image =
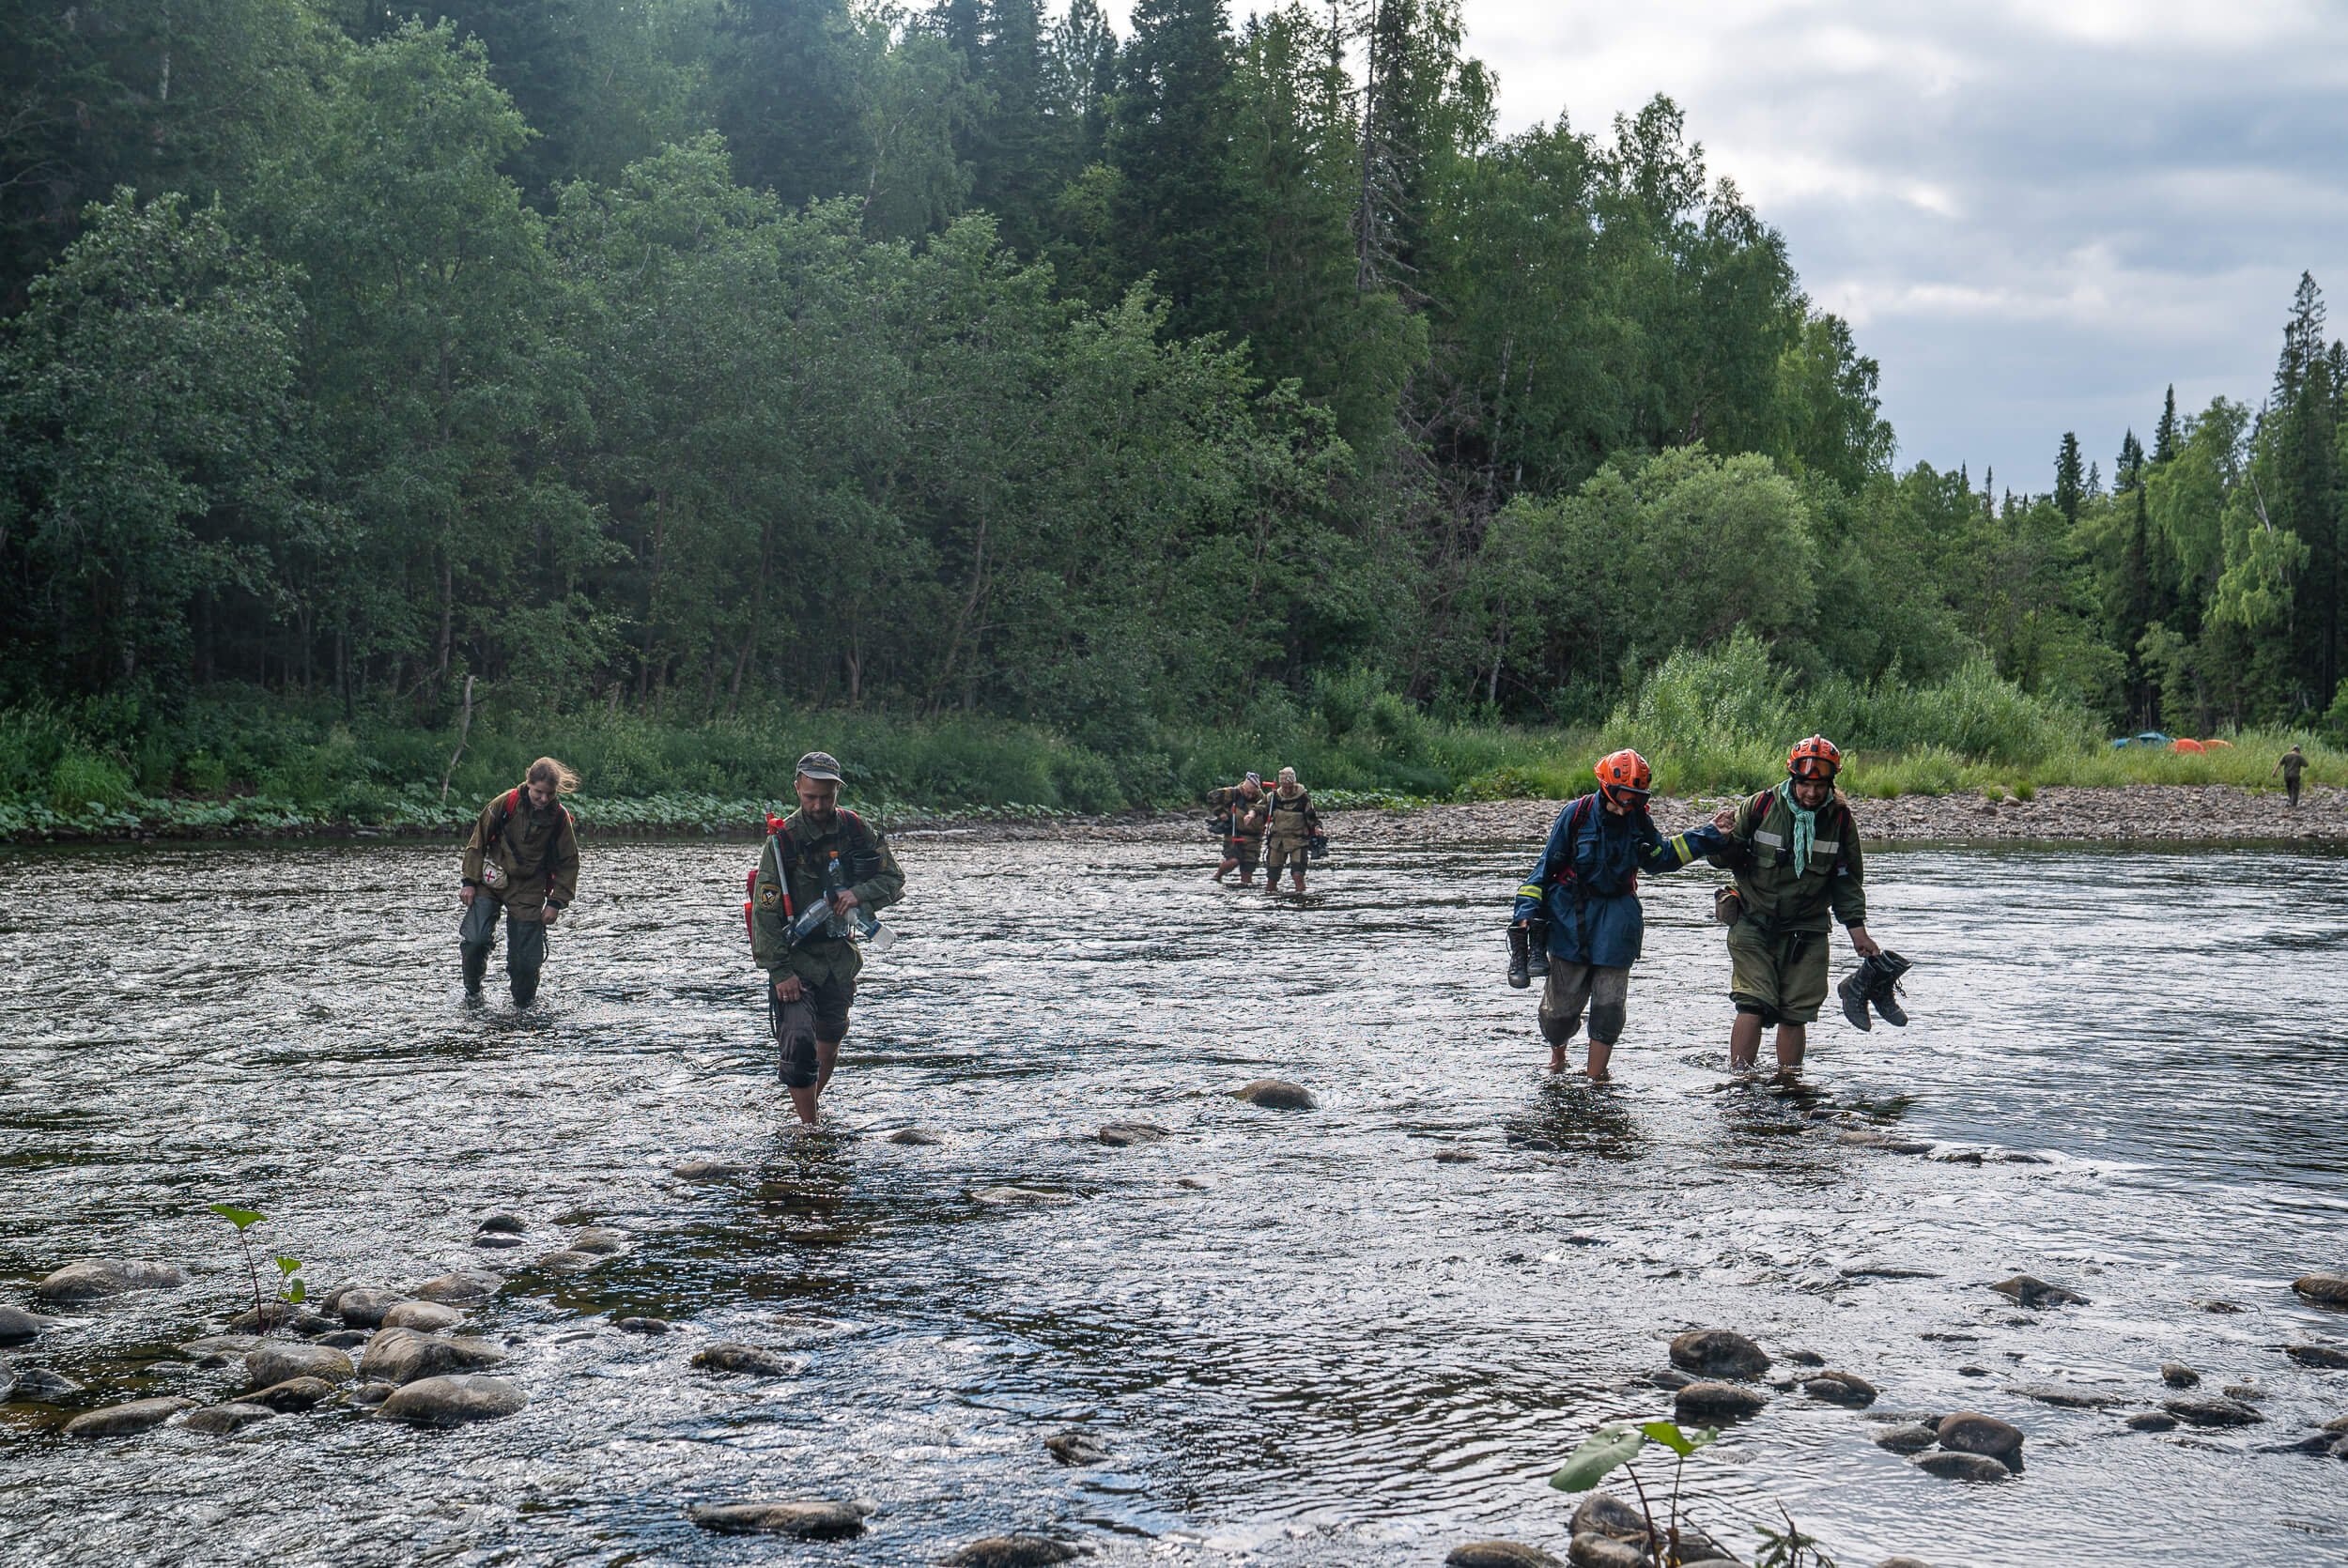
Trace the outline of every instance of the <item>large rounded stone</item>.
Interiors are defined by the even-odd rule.
[[[568,1243],[568,1250],[597,1255],[611,1255],[624,1252],[628,1239],[626,1233],[610,1227],[591,1226],[578,1231]]]
[[[1887,1426],[1876,1432],[1873,1439],[1877,1445],[1898,1453],[1912,1454],[1934,1447],[1939,1441],[1934,1427],[1917,1422],[1906,1422]]]
[[[331,1309],[339,1314],[347,1326],[357,1329],[373,1329],[380,1326],[390,1310],[409,1299],[402,1292],[362,1286],[349,1288],[337,1293]]]
[[[714,1372],[764,1376],[786,1376],[796,1375],[801,1366],[796,1360],[767,1348],[736,1342],[721,1342],[708,1346],[691,1356],[691,1365]]]
[[[403,1384],[428,1377],[478,1370],[502,1362],[506,1354],[497,1346],[480,1339],[459,1337],[440,1338],[400,1328],[380,1330],[369,1343],[359,1365],[367,1378]]]
[[[381,1315],[381,1327],[406,1329],[425,1333],[436,1333],[457,1328],[464,1320],[464,1314],[457,1309],[437,1302],[419,1300],[407,1300],[396,1303]]]
[[[2137,1413],[2124,1418],[2124,1425],[2132,1430],[2145,1432],[2162,1433],[2174,1430],[2179,1423],[2177,1417],[2165,1411],[2155,1410]]]
[[[2026,1274],[2018,1274],[2006,1280],[1993,1284],[1988,1288],[2010,1298],[2022,1306],[2034,1309],[2077,1304],[2088,1304],[2088,1299],[2082,1295]]]
[[[481,1375],[456,1375],[425,1377],[400,1387],[378,1407],[378,1418],[432,1426],[450,1426],[502,1418],[517,1412],[528,1404],[527,1394],[511,1379]]]
[[[2026,1435],[2012,1424],[1979,1412],[1960,1411],[1942,1417],[1937,1427],[1938,1439],[1943,1447],[1955,1452],[1985,1455],[2010,1463],[2020,1458]]]
[[[965,1545],[943,1560],[951,1568],[1043,1568],[1073,1560],[1080,1554],[1073,1545],[1046,1537],[1033,1535],[1014,1534],[980,1539]]]
[[[1755,1391],[1730,1383],[1701,1380],[1676,1391],[1674,1402],[1675,1417],[1678,1422],[1705,1423],[1742,1420],[1759,1413],[1769,1402],[1766,1396]]]
[[[2294,1281],[2294,1289],[2301,1296],[2312,1301],[2326,1305],[2348,1306],[2348,1276],[2326,1273],[2310,1273]]]
[[[246,1396],[245,1402],[281,1412],[300,1411],[313,1408],[332,1396],[334,1385],[322,1378],[312,1376],[300,1376],[265,1387]]]
[[[95,1409],[71,1419],[63,1429],[67,1437],[94,1438],[128,1435],[147,1431],[162,1423],[178,1411],[193,1407],[197,1402],[189,1398],[173,1396],[144,1399]]]
[[[2003,1463],[1989,1455],[1962,1452],[1942,1451],[1920,1455],[1911,1460],[1911,1464],[1939,1478],[1970,1482],[2000,1482],[2011,1479],[2014,1472]]]
[[[1848,1408],[1863,1408],[1875,1403],[1879,1393],[1874,1385],[1854,1374],[1838,1371],[1829,1371],[1802,1381],[1803,1391],[1813,1398]]]
[[[10,1305],[0,1305],[0,1345],[12,1345],[29,1343],[53,1324],[53,1320]]]
[[[1670,1359],[1673,1365],[1702,1377],[1756,1378],[1770,1368],[1770,1358],[1749,1337],[1727,1329],[1707,1329],[1678,1334],[1670,1343]]]
[[[477,1233],[518,1236],[524,1234],[527,1228],[526,1224],[518,1216],[506,1212],[494,1212],[485,1217],[476,1227]]]
[[[35,1293],[46,1301],[77,1302],[100,1299],[135,1290],[175,1287],[188,1284],[189,1275],[179,1265],[157,1261],[111,1259],[79,1261],[55,1270],[35,1285]]]
[[[2221,1428],[2241,1427],[2263,1422],[2267,1418],[2249,1406],[2232,1398],[2207,1396],[2163,1401],[2162,1408],[2188,1423],[2200,1427]]]
[[[455,1271],[425,1282],[409,1293],[416,1299],[443,1303],[466,1303],[487,1299],[498,1292],[502,1283],[493,1276],[463,1271]]]
[[[83,1391],[83,1385],[47,1366],[35,1366],[16,1370],[9,1398],[15,1402],[54,1403]]]
[[[266,1345],[247,1354],[244,1360],[249,1386],[258,1390],[300,1377],[313,1377],[335,1384],[348,1379],[355,1371],[351,1359],[339,1349],[312,1345]]]
[[[2162,1380],[2169,1387],[2180,1389],[2193,1388],[2201,1382],[2201,1376],[2195,1370],[2180,1362],[2171,1361],[2162,1363],[2159,1370]]]
[[[1287,1111],[1311,1110],[1317,1108],[1317,1101],[1311,1093],[1299,1084],[1284,1080],[1267,1078],[1254,1081],[1234,1091],[1235,1098],[1260,1108]]]
[[[1644,1544],[1648,1537],[1645,1517],[1637,1507],[1614,1494],[1602,1490],[1592,1490],[1578,1506],[1569,1523],[1569,1535],[1575,1538],[1594,1534]]]
[[[1573,1568],[1649,1568],[1651,1558],[1641,1545],[1611,1536],[1593,1532],[1572,1535],[1568,1550],[1568,1560]]]
[[[2331,1345],[2304,1344],[2286,1345],[2285,1353],[2293,1360],[2302,1365],[2313,1368],[2331,1370],[2348,1369],[2348,1350]]]
[[[1501,1539],[1464,1544],[1452,1549],[1444,1559],[1445,1568],[1563,1568],[1558,1559],[1547,1552],[1524,1544]]]
[[[702,1529],[726,1534],[776,1534],[803,1539],[842,1539],[861,1533],[865,1517],[874,1511],[872,1504],[863,1501],[812,1500],[751,1501],[693,1505],[684,1512],[687,1520]]]
[[[249,1402],[236,1402],[192,1410],[180,1424],[191,1430],[213,1434],[229,1434],[273,1416],[277,1411],[260,1404]]]

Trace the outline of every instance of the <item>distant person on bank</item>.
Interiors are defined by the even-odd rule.
[[[466,911],[459,929],[463,980],[468,997],[478,997],[496,939],[498,914],[505,915],[509,985],[517,1005],[528,1005],[536,993],[548,946],[547,930],[577,897],[579,857],[574,822],[557,797],[576,792],[579,780],[570,768],[551,757],[543,757],[531,763],[522,785],[491,800],[481,811],[464,852],[459,898]]]
[[[1782,1075],[1790,1077],[1803,1065],[1807,1029],[1828,995],[1830,917],[1846,925],[1853,949],[1864,959],[1876,959],[1882,951],[1866,929],[1863,862],[1858,824],[1834,783],[1842,762],[1839,750],[1822,736],[1813,735],[1790,748],[1786,780],[1736,807],[1728,830],[1729,846],[1713,858],[1735,873],[1734,892],[1724,891],[1720,903],[1732,966],[1730,996],[1736,1009],[1730,1042],[1730,1069],[1742,1072],[1755,1067],[1763,1029],[1775,1025],[1775,1053]]]
[[[1239,784],[1212,790],[1206,797],[1224,850],[1221,862],[1212,880],[1218,882],[1236,868],[1240,873],[1240,885],[1250,885],[1259,858],[1266,825],[1265,794],[1259,776],[1250,771]]]
[[[1286,766],[1279,771],[1276,783],[1268,799],[1265,853],[1266,894],[1275,891],[1283,867],[1290,869],[1294,892],[1305,893],[1306,864],[1312,841],[1321,832],[1320,820],[1307,792],[1299,784],[1294,768]]]
[[[796,809],[769,835],[763,848],[753,886],[751,932],[754,961],[767,974],[770,1023],[778,1044],[780,1071],[802,1126],[818,1122],[818,1099],[834,1073],[862,961],[852,934],[860,910],[865,916],[902,899],[904,879],[878,830],[837,804],[842,782],[841,765],[830,754],[814,750],[798,759],[796,773]],[[829,917],[796,945],[790,938],[797,915],[828,905]]]
[[[1620,750],[1596,763],[1597,791],[1570,801],[1555,819],[1540,855],[1518,890],[1510,929],[1510,985],[1527,987],[1535,953],[1542,955],[1547,977],[1537,1015],[1539,1029],[1551,1047],[1551,1071],[1564,1071],[1586,1006],[1589,1022],[1584,1075],[1596,1083],[1608,1080],[1611,1055],[1627,1020],[1628,977],[1643,948],[1644,922],[1636,884],[1640,870],[1664,874],[1725,848],[1726,809],[1710,824],[1665,839],[1648,814],[1652,769],[1636,750]]]
[[[2299,801],[2302,775],[2307,763],[2299,746],[2294,743],[2278,761],[2274,769],[2270,769],[2270,779],[2278,771],[2283,777],[2289,807],[2295,808]]]

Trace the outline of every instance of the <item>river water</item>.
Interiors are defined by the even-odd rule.
[[[900,945],[870,965],[825,1136],[787,1136],[738,910],[749,845],[590,844],[582,902],[557,933],[540,1003],[467,1007],[456,983],[455,852],[401,847],[138,849],[0,856],[0,1300],[85,1255],[178,1259],[193,1284],[81,1310],[14,1362],[50,1364],[90,1386],[64,1406],[0,1406],[0,1559],[11,1562],[931,1562],[970,1538],[1023,1529],[1086,1543],[1104,1562],[1429,1563],[1460,1541],[1502,1534],[1563,1552],[1572,1503],[1544,1478],[1601,1421],[1667,1414],[1670,1396],[1643,1383],[1679,1330],[1727,1325],[1873,1379],[1884,1398],[1864,1415],[1786,1392],[1688,1468],[1692,1515],[1748,1557],[1781,1504],[1848,1565],[1904,1551],[1936,1563],[2348,1561],[2348,1468],[2260,1450],[2348,1412],[2348,1374],[2297,1368],[2284,1343],[2348,1340],[2348,1317],[2298,1303],[2287,1282],[2348,1255],[2348,1103],[2341,1098],[2348,886],[2340,856],[2295,851],[1904,850],[1870,856],[1874,930],[1914,961],[1907,1031],[1816,1027],[1815,1089],[1980,1165],[1846,1146],[1794,1097],[1724,1085],[1725,962],[1703,870],[1648,884],[1649,937],[1612,1088],[1548,1081],[1528,993],[1505,988],[1499,926],[1531,844],[1336,854],[1305,904],[1208,884],[1204,843],[1027,841],[907,834]],[[235,1312],[241,1284],[220,1200],[265,1210],[256,1237],[317,1281],[407,1285],[453,1267],[524,1261],[473,1324],[508,1347],[530,1407],[494,1424],[422,1433],[336,1407],[213,1437],[178,1428],[96,1443],[55,1435],[64,1413],[149,1391],[225,1399],[235,1384],[175,1349]],[[1935,1481],[1870,1441],[1871,1415],[1973,1407],[2029,1432],[2026,1474],[1996,1488]],[[703,1535],[681,1516],[696,1501],[827,1495],[878,1504],[862,1540],[826,1545]],[[2244,1433],[2129,1433],[2167,1359],[2264,1389],[2269,1423]],[[534,1274],[525,1263],[588,1222],[627,1231],[627,1250],[584,1277]],[[691,1351],[723,1338],[788,1350],[795,1375],[761,1380],[692,1370]],[[2024,1314],[1984,1286],[2020,1269],[2081,1290],[2091,1305]],[[2102,1386],[2126,1401],[2109,1411],[2048,1408],[2011,1391],[2045,1382]],[[1321,1108],[1282,1115],[1227,1095],[1265,1074],[1305,1083]],[[492,1255],[471,1245],[477,1219],[498,1209],[528,1221],[533,1247]],[[1064,1468],[1040,1444],[1074,1427],[1109,1446],[1105,1464]],[[1118,1150],[1094,1133],[1119,1118],[1161,1124],[1166,1142]],[[687,1158],[741,1161],[748,1174],[697,1184],[670,1174]],[[613,1330],[631,1313],[674,1320],[665,1339]]]

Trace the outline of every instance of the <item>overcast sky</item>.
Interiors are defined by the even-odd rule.
[[[1851,320],[1862,350],[1879,361],[1885,410],[1899,435],[1899,462],[1995,469],[2000,488],[2047,490],[2061,433],[2073,428],[2108,479],[2124,428],[2147,437],[2170,381],[2186,409],[2221,393],[2256,404],[2270,383],[2285,315],[2302,269],[2332,291],[2331,336],[2348,331],[2348,0],[1463,0],[1469,51],[1497,70],[1504,131],[1566,115],[1576,129],[1600,131],[1660,91],[1677,100],[1714,176],[1727,175],[1783,235],[1812,299]],[[1105,0],[1124,37],[1130,0]],[[1263,7],[1232,0],[1234,19]]]

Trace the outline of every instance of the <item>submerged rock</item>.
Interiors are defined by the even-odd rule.
[[[2165,1400],[2162,1408],[2191,1425],[2208,1428],[2231,1428],[2261,1423],[2267,1418],[2249,1406],[2232,1398],[2221,1397],[2198,1397]]]
[[[1805,1380],[1801,1385],[1804,1392],[1814,1398],[1848,1408],[1862,1408],[1874,1404],[1879,1391],[1868,1381],[1847,1372],[1830,1371]]]
[[[671,1331],[671,1324],[664,1319],[647,1316],[626,1316],[615,1320],[613,1327],[620,1331],[649,1336],[664,1335]]]
[[[1092,1435],[1077,1430],[1071,1430],[1058,1433],[1045,1438],[1043,1445],[1060,1464],[1072,1466],[1088,1466],[1102,1463],[1110,1457],[1111,1451],[1107,1444]]]
[[[410,1293],[415,1299],[442,1303],[456,1303],[484,1300],[496,1295],[502,1284],[495,1276],[465,1271],[456,1271],[424,1282]]]
[[[1699,1381],[1676,1391],[1674,1405],[1675,1418],[1683,1423],[1692,1422],[1705,1423],[1747,1419],[1764,1409],[1769,1402],[1766,1396],[1755,1391],[1726,1382]]]
[[[1760,1376],[1771,1365],[1770,1358],[1749,1337],[1723,1328],[1683,1332],[1671,1340],[1669,1353],[1672,1365],[1703,1377],[1748,1378]]]
[[[565,1248],[548,1253],[539,1257],[533,1266],[537,1271],[561,1275],[584,1273],[601,1266],[606,1260],[605,1255]]]
[[[52,1272],[34,1286],[36,1295],[47,1301],[74,1302],[96,1300],[136,1290],[178,1287],[189,1282],[188,1272],[177,1264],[145,1260],[106,1259],[78,1261]]]
[[[2030,1385],[2013,1389],[2013,1392],[2018,1396],[2053,1407],[2065,1408],[2098,1409],[2121,1403],[2121,1396],[2095,1391],[2061,1385]]]
[[[1568,1550],[1568,1560],[1573,1568],[1649,1568],[1652,1560],[1641,1545],[1597,1532],[1572,1535]]]
[[[2348,1306],[2348,1276],[2325,1273],[2309,1273],[2294,1282],[2294,1290],[2309,1300],[2327,1305]]]
[[[456,1309],[438,1302],[420,1300],[401,1301],[381,1315],[381,1327],[407,1329],[425,1333],[434,1333],[456,1328],[464,1321],[464,1314]]]
[[[263,1389],[297,1378],[317,1378],[332,1384],[348,1379],[356,1371],[349,1357],[338,1349],[318,1345],[266,1345],[247,1354],[244,1363],[250,1387]]]
[[[203,1367],[224,1365],[233,1359],[240,1359],[262,1344],[258,1336],[244,1334],[202,1335],[180,1345],[180,1353]]]
[[[1791,1365],[1811,1368],[1825,1368],[1825,1357],[1814,1351],[1796,1349],[1782,1352],[1781,1359]],[[1851,1271],[1846,1269],[1842,1271],[1846,1278],[1850,1276]],[[1846,1376],[1836,1373],[1829,1376]]]
[[[707,1181],[719,1180],[746,1174],[751,1167],[738,1162],[712,1160],[695,1160],[682,1162],[673,1168],[672,1175],[679,1178],[693,1181]]]
[[[1938,1440],[1946,1450],[1990,1456],[2012,1465],[2019,1461],[2026,1435],[2012,1424],[1979,1412],[1962,1411],[1944,1416],[1936,1427]]]
[[[134,1434],[153,1429],[181,1410],[194,1407],[198,1402],[185,1397],[171,1396],[142,1399],[92,1410],[68,1421],[63,1430],[67,1437],[95,1438]]]
[[[933,1146],[942,1145],[944,1141],[940,1135],[922,1128],[904,1128],[891,1133],[887,1141],[895,1145],[916,1146]]]
[[[2200,1375],[2190,1367],[2179,1362],[2170,1361],[2162,1363],[2159,1370],[2161,1378],[2166,1385],[2172,1388],[2185,1389],[2197,1386],[2201,1380]]]
[[[1846,1145],[1874,1148],[1885,1152],[1908,1155],[1929,1155],[1937,1145],[1931,1141],[1907,1137],[1872,1129],[1860,1128],[1841,1131],[1837,1141]]]
[[[527,1244],[527,1237],[501,1232],[481,1232],[473,1239],[473,1244],[476,1248],[498,1250],[517,1248]]]
[[[16,1402],[52,1403],[84,1391],[84,1385],[46,1366],[32,1366],[15,1371],[9,1397]]]
[[[1305,1088],[1291,1082],[1272,1078],[1255,1080],[1233,1092],[1235,1098],[1260,1108],[1290,1111],[1317,1109],[1317,1100]]]
[[[952,1568],[1043,1568],[1074,1559],[1080,1554],[1074,1545],[1048,1537],[1020,1534],[984,1538],[968,1544],[943,1560]]]
[[[449,1426],[502,1418],[517,1412],[528,1404],[527,1394],[511,1379],[481,1375],[455,1375],[425,1377],[398,1388],[380,1406],[377,1418],[434,1426]]]
[[[294,1377],[267,1386],[246,1396],[245,1402],[278,1413],[311,1409],[332,1396],[334,1386],[324,1378],[304,1376]]]
[[[800,1365],[792,1359],[767,1348],[735,1342],[722,1342],[708,1346],[691,1356],[691,1364],[702,1369],[721,1373],[765,1376],[794,1376]]]
[[[1647,1529],[1645,1516],[1637,1507],[1614,1493],[1593,1489],[1578,1506],[1569,1524],[1569,1534],[1577,1539],[1589,1534],[1645,1544]]]
[[[518,1236],[525,1233],[527,1226],[519,1217],[506,1212],[496,1212],[485,1217],[476,1227],[479,1234],[499,1234]]]
[[[2018,1274],[2006,1280],[1993,1284],[1987,1288],[2008,1297],[2026,1308],[2035,1309],[2076,1304],[2089,1304],[2089,1299],[2080,1294],[2026,1274]]]
[[[1957,1451],[1942,1451],[1919,1455],[1910,1460],[1911,1464],[1939,1478],[1970,1482],[2001,1482],[2012,1478],[2014,1472],[1998,1459],[1985,1454]]]
[[[365,1408],[378,1407],[396,1391],[396,1386],[387,1382],[368,1382],[358,1385],[346,1395],[346,1402],[355,1407]]]
[[[2131,1430],[2156,1433],[2173,1431],[2179,1423],[2177,1417],[2166,1411],[2155,1410],[2137,1413],[2126,1417],[2123,1424]]]
[[[180,1423],[188,1429],[213,1434],[228,1434],[270,1418],[279,1412],[256,1403],[236,1402],[192,1410]]]
[[[233,1331],[257,1334],[284,1330],[309,1336],[332,1330],[336,1326],[335,1320],[283,1300],[270,1300],[239,1313],[229,1320],[228,1327]]]
[[[1653,1386],[1667,1391],[1676,1391],[1685,1388],[1699,1380],[1692,1375],[1676,1368],[1668,1368],[1647,1376],[1646,1381]]]
[[[2267,1398],[2268,1391],[2256,1385],[2248,1384],[2228,1384],[2221,1390],[2223,1395],[2228,1398],[2248,1403],[2256,1403]]]
[[[391,1290],[359,1286],[337,1291],[331,1309],[338,1314],[346,1325],[355,1329],[373,1329],[380,1326],[390,1310],[409,1299],[403,1293]]]
[[[362,1349],[371,1337],[368,1330],[354,1329],[345,1329],[319,1336],[316,1343],[348,1353]]]
[[[1048,1206],[1070,1204],[1076,1201],[1072,1193],[1013,1185],[1002,1185],[973,1189],[969,1194],[974,1201],[993,1207]]]
[[[477,1370],[500,1363],[506,1358],[503,1349],[478,1338],[431,1336],[403,1328],[387,1328],[378,1331],[367,1345],[358,1369],[370,1379],[404,1384],[428,1377]]]
[[[859,1534],[874,1506],[864,1501],[810,1500],[752,1501],[692,1505],[685,1510],[685,1518],[701,1529],[726,1534],[778,1534],[802,1539],[842,1539]]]
[[[2348,1350],[2330,1345],[2292,1345],[2285,1347],[2285,1353],[2294,1360],[2304,1366],[2330,1370],[2348,1369]]]
[[[32,1342],[43,1331],[54,1325],[53,1320],[11,1305],[0,1305],[0,1345],[15,1345]]]
[[[1938,1434],[1932,1426],[1915,1422],[1906,1422],[1881,1428],[1874,1436],[1874,1442],[1894,1453],[1916,1453],[1934,1447],[1939,1441]]]
[[[1557,1558],[1547,1552],[1528,1545],[1504,1540],[1490,1540],[1464,1544],[1452,1549],[1444,1559],[1445,1568],[1564,1568]]]
[[[1124,1121],[1106,1124],[1099,1129],[1097,1138],[1103,1144],[1114,1147],[1126,1147],[1163,1141],[1169,1135],[1166,1130],[1154,1124],[1141,1122]]]
[[[626,1233],[610,1227],[593,1226],[582,1229],[575,1234],[568,1244],[568,1251],[608,1256],[624,1252],[628,1239]]]

